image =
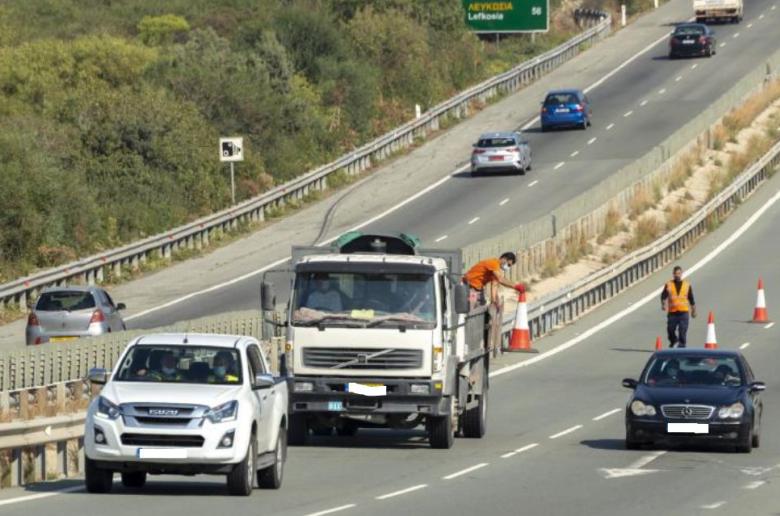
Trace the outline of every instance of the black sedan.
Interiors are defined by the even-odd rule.
[[[655,352],[646,365],[639,380],[623,379],[623,386],[635,390],[628,402],[625,419],[626,431],[626,449],[635,449],[644,444],[675,440],[724,442],[735,445],[738,452],[747,453],[760,444],[761,419],[763,407],[759,394],[766,389],[764,383],[755,380],[752,370],[744,357],[737,351],[681,348]]]
[[[690,56],[703,56],[710,57],[716,53],[716,40],[713,32],[707,25],[696,23],[685,23],[677,26],[670,38],[669,58],[673,59],[677,57]]]

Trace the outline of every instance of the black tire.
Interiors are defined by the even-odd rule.
[[[624,444],[626,450],[637,450],[641,448],[644,443],[636,439],[634,433],[627,429],[626,432],[625,442]]]
[[[227,487],[229,494],[236,496],[249,496],[254,488],[256,471],[255,466],[257,453],[256,452],[256,438],[253,433],[250,438],[250,442],[244,459],[236,465],[233,469],[227,476]]]
[[[147,478],[146,472],[141,471],[139,472],[130,472],[121,474],[121,479],[122,483],[125,487],[132,488],[141,488],[145,485]]]
[[[751,442],[752,448],[759,448],[760,446],[760,434],[757,433],[752,436],[752,440]]]
[[[480,396],[478,405],[465,411],[461,417],[461,427],[463,432],[463,436],[467,438],[481,438],[486,434],[487,412],[487,391]]]
[[[266,489],[279,489],[282,484],[284,469],[284,465],[286,458],[287,448],[286,444],[287,442],[285,429],[281,427],[274,451],[275,455],[275,461],[273,465],[264,468],[257,471],[257,483],[259,488]]]
[[[472,170],[470,173],[471,177],[477,177],[479,175],[479,171],[477,170]]]
[[[525,170],[527,171],[531,171],[532,169],[532,164],[533,163],[529,162]]]
[[[356,435],[359,430],[359,426],[356,422],[352,421],[346,421],[340,426],[336,427],[337,435],[344,437],[351,437]]]
[[[311,431],[315,436],[324,437],[330,437],[333,433],[333,427],[328,425],[324,425],[315,423],[316,424],[311,425]]]
[[[113,471],[105,469],[98,468],[96,462],[85,456],[85,482],[86,488],[89,493],[111,493],[113,482]]]
[[[450,414],[444,416],[432,417],[428,418],[427,427],[430,446],[435,449],[447,449],[451,448],[454,442],[454,435],[452,421]]]
[[[308,423],[305,416],[300,414],[295,414],[290,416],[289,421],[289,426],[287,432],[287,444],[295,446],[301,446],[305,445],[308,438]]]
[[[549,132],[550,128],[542,124],[541,129],[541,130],[544,134],[544,132]]]
[[[752,447],[753,439],[753,428],[751,427],[748,433],[744,438],[737,442],[736,447],[736,452],[741,453],[751,453],[753,446]]]

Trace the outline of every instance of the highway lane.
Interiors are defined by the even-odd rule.
[[[668,48],[665,38],[590,92],[594,107],[594,127],[586,131],[575,130],[541,134],[536,123],[527,133],[534,151],[535,169],[526,176],[502,176],[471,178],[466,172],[457,173],[434,189],[400,209],[366,226],[364,231],[407,231],[417,234],[427,245],[458,247],[480,240],[524,221],[531,221],[599,182],[645,153],[728,89],[737,79],[760,63],[763,56],[778,49],[778,40],[772,36],[780,18],[780,11],[771,8],[776,0],[757,0],[747,4],[746,21],[740,25],[717,25],[715,29],[720,42],[726,44],[714,58],[671,60],[666,59]],[[149,328],[229,310],[256,308],[258,296],[258,277],[253,277],[228,287],[134,319],[128,325],[134,328]],[[569,82],[556,85],[586,87],[601,77],[583,73],[571,77]],[[687,4],[672,11],[661,33],[688,14]],[[330,236],[350,227],[335,223]],[[461,149],[463,163],[468,158],[469,148]],[[535,107],[525,118],[530,120],[536,114]],[[336,208],[336,219],[342,216]]]
[[[780,351],[777,347],[780,326],[750,325],[757,275],[765,277],[770,317],[780,308],[780,268],[774,258],[780,251],[776,230],[780,216],[780,174],[680,261],[687,270],[745,225],[745,220],[772,197],[776,202],[734,242],[691,276],[701,313],[714,309],[721,347],[749,346],[744,350],[758,377],[766,381],[763,447],[746,456],[714,448],[675,448],[663,454],[658,450],[622,450],[622,411],[628,392],[619,385],[623,377],[637,376],[665,322],[657,300],[637,305],[646,295],[656,295],[670,271],[662,272],[594,311],[578,322],[535,344],[547,353],[630,306],[640,307],[573,347],[492,380],[488,437],[481,440],[458,439],[453,450],[430,450],[420,434],[362,430],[356,439],[317,438],[311,446],[291,449],[284,487],[278,492],[256,491],[250,499],[226,497],[221,479],[153,479],[143,491],[135,492],[118,487],[116,496],[90,496],[80,491],[3,506],[3,501],[20,494],[18,490],[0,491],[0,514],[89,513],[109,507],[115,516],[133,515],[143,512],[195,515],[247,511],[260,514],[307,515],[340,508],[343,514],[530,514],[708,514],[719,509],[739,514],[768,514],[776,512],[780,495],[773,486],[780,464],[780,441],[776,437],[780,421],[780,379],[774,373],[780,365]],[[705,322],[702,316],[693,323],[688,337],[692,345],[704,342]],[[41,492],[52,487],[34,485],[28,493]],[[750,512],[740,511],[741,503],[751,508]]]

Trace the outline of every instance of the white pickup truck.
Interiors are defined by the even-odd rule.
[[[708,20],[729,21],[735,23],[739,23],[743,18],[743,0],[693,0],[693,6],[697,23],[703,23]]]
[[[100,395],[93,400],[88,409],[84,438],[86,486],[89,492],[106,493],[112,489],[113,475],[117,471],[126,487],[139,488],[145,485],[147,474],[226,474],[229,493],[236,495],[250,495],[256,482],[259,487],[276,489],[281,486],[286,449],[288,394],[286,381],[273,376],[258,341],[251,337],[197,334],[156,334],[135,338],[128,346],[112,372],[94,368],[88,373],[92,384],[104,384]]]

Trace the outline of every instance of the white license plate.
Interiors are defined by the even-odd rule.
[[[709,425],[705,423],[668,423],[667,430],[668,433],[675,433],[698,434],[709,434]]]
[[[682,43],[684,45],[692,45],[696,42],[691,39],[684,39]]]
[[[186,449],[175,449],[153,448],[139,448],[137,451],[137,455],[139,459],[188,459],[188,454]]]
[[[386,396],[386,386],[381,384],[364,384],[351,382],[347,384],[347,392],[358,394],[365,396]]]
[[[554,112],[559,113],[569,113],[570,111],[570,109],[564,108],[559,108],[554,110],[556,111]]]
[[[343,403],[340,401],[329,401],[328,404],[328,411],[342,411],[343,409]]]

